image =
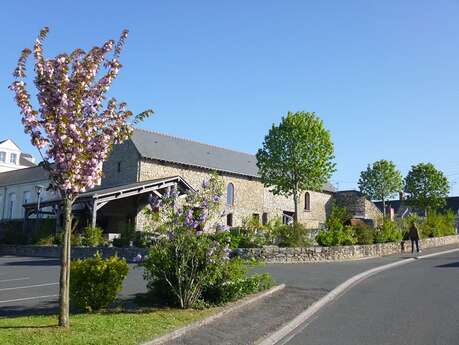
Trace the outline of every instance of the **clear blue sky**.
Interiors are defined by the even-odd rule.
[[[89,48],[109,38],[116,38],[124,27],[131,31],[122,59],[123,68],[110,94],[127,101],[134,113],[152,107],[157,113],[141,127],[221,146],[254,153],[261,144],[268,129],[288,111],[314,111],[321,117],[332,134],[336,149],[337,171],[331,180],[342,189],[355,188],[360,171],[369,163],[382,158],[393,160],[405,174],[413,163],[432,162],[445,172],[454,185],[452,194],[459,195],[459,113],[459,1],[339,1],[253,1],[60,1],[2,1],[0,15],[1,41],[0,70],[1,138],[10,137],[26,150],[36,155],[21,127],[18,111],[7,88],[20,51],[23,47],[31,47],[40,27],[47,25],[51,30],[44,50],[49,56],[78,47]]]

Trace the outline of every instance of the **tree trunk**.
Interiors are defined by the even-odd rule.
[[[298,222],[298,191],[294,191],[293,195],[294,201],[294,219],[293,219],[295,224],[299,223]]]
[[[386,204],[385,199],[382,199],[383,207],[383,223],[386,217]]]
[[[59,292],[59,326],[67,328],[69,327],[69,300],[70,278],[71,243],[72,221],[72,210],[73,200],[65,196],[64,203],[64,232],[61,255],[60,285]]]

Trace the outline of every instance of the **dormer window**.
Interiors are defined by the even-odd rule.
[[[6,159],[6,152],[2,151],[0,151],[0,162],[1,162],[5,163]]]
[[[10,163],[13,164],[17,164],[17,154],[13,153],[11,153],[10,156]]]

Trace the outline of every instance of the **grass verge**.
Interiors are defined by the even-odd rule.
[[[71,329],[63,330],[57,327],[57,315],[17,317],[0,317],[0,344],[5,345],[40,345],[57,344],[74,345],[87,344],[102,345],[121,344],[125,345],[138,344],[164,334],[177,328],[203,318],[217,312],[220,308],[213,308],[202,310],[154,309],[132,312],[120,312],[81,314],[71,315]]]

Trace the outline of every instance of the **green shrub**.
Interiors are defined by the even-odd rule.
[[[403,239],[403,232],[396,222],[387,219],[374,231],[374,242],[376,243],[399,242]]]
[[[117,294],[122,290],[122,284],[128,273],[128,266],[125,260],[115,256],[103,259],[98,252],[94,257],[81,260],[72,261],[71,268],[70,301],[76,307],[89,311],[99,310],[107,307],[115,301]]]
[[[145,268],[144,275],[145,279],[148,280],[148,287],[154,296],[163,298],[163,303],[173,305],[177,305],[183,308],[192,308],[201,297],[202,291],[205,286],[211,284],[216,278],[221,265],[225,265],[222,255],[222,249],[218,242],[213,242],[208,235],[196,236],[190,232],[184,229],[177,229],[175,235],[170,239],[162,239],[152,246],[146,261],[142,264]]]
[[[5,244],[27,244],[27,236],[22,229],[23,228],[16,228],[12,226],[6,226],[3,234],[3,238],[2,242]]]
[[[236,258],[228,262],[228,264],[222,266],[212,283],[209,284],[204,287],[202,295],[204,302],[215,305],[219,305],[242,298],[250,294],[255,293],[270,288],[274,285],[272,278],[269,274],[256,274],[252,276],[247,276],[248,272],[248,267],[246,263],[240,259]]]
[[[346,207],[341,207],[333,203],[332,206],[330,214],[326,221],[326,228],[329,230],[341,230],[347,224],[348,224],[351,218],[349,212]]]
[[[356,244],[357,240],[354,230],[351,226],[341,227],[335,225],[335,228],[330,230],[324,229],[320,230],[316,238],[317,243],[322,246],[327,246],[352,245]]]
[[[113,246],[118,247],[127,247],[131,245],[131,241],[132,243],[134,242],[136,238],[136,234],[135,227],[131,225],[126,225],[122,230],[119,238],[113,240]]]
[[[56,231],[56,223],[55,219],[47,218],[43,218],[38,220],[36,228],[35,224],[31,223],[32,230],[31,233],[31,243],[34,244],[49,245],[53,244],[53,238]]]
[[[453,212],[449,210],[449,211],[443,214],[439,213],[433,211],[429,213],[423,222],[418,223],[419,230],[422,237],[439,237],[452,235],[456,234],[455,221],[455,216]]]
[[[83,230],[83,232],[82,245],[86,246],[95,247],[103,244],[104,243],[103,234],[103,229],[99,227],[86,226]]]
[[[310,246],[311,242],[308,237],[309,233],[309,230],[305,228],[302,224],[296,223],[291,225],[282,225],[278,227],[277,231],[278,241],[278,245],[281,247],[301,247]]]
[[[362,245],[374,244],[374,230],[369,227],[368,225],[364,224],[357,224],[352,227],[354,231],[357,240],[357,244]]]
[[[217,236],[206,234],[197,236],[187,229],[176,229],[173,236],[169,239],[161,239],[151,247],[148,257],[142,265],[145,269],[144,275],[154,301],[183,308],[193,307],[200,303],[220,304],[237,298],[248,293],[254,292],[268,285],[268,278],[256,276],[250,278],[246,277],[247,269],[244,263],[238,259],[228,259],[229,251],[225,246],[226,240],[224,236]]]

